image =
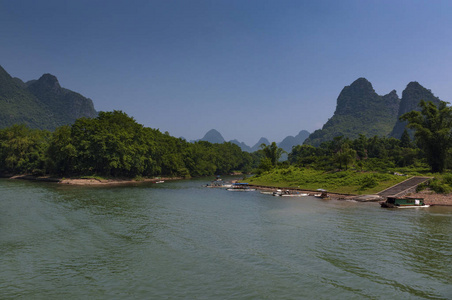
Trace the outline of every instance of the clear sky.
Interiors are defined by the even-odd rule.
[[[61,0],[42,1],[0,0],[0,63],[12,76],[27,81],[48,73],[55,75],[62,86],[92,99],[97,111],[122,110],[146,126],[170,132],[172,136],[199,139],[212,127],[220,131],[226,140],[237,139],[253,146],[261,136],[277,142],[304,129],[311,132],[320,128],[334,113],[337,98],[342,88],[360,77],[368,78],[378,94],[383,95],[395,89],[399,96],[410,81],[417,81],[445,101],[452,101],[452,1],[343,0],[337,1],[273,1],[221,0],[207,1],[187,0],[137,1]]]

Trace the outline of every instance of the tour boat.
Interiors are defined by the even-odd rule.
[[[381,207],[388,208],[425,208],[430,206],[431,205],[426,205],[423,198],[413,198],[407,197],[403,198],[393,197],[388,197],[386,201],[384,202],[380,202]]]

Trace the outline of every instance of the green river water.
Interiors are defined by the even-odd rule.
[[[433,207],[425,209],[383,209],[376,203],[323,200],[311,197],[294,198],[274,197],[256,192],[241,193],[201,187],[210,179],[190,180],[116,187],[79,187],[57,184],[0,179],[0,299],[452,299],[452,207]]]

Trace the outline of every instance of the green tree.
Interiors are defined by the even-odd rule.
[[[334,155],[334,159],[339,165],[340,170],[344,165],[346,170],[348,169],[348,165],[349,165],[356,159],[356,155],[357,155],[356,151],[349,147],[350,146],[347,143],[343,144],[340,150]]]
[[[0,130],[0,171],[10,173],[32,173],[41,174],[45,172],[45,164],[47,147],[50,134],[49,132],[35,129],[31,129],[24,125],[14,125],[11,127]]]
[[[318,159],[321,156],[325,154],[324,150],[320,148],[317,148],[311,145],[297,145],[292,148],[292,150],[290,154],[289,152],[288,159],[291,164],[296,164],[304,167],[311,164],[315,163]]]
[[[261,146],[260,146],[262,149],[266,158],[270,159],[272,165],[275,166],[277,165],[278,161],[283,153],[287,153],[281,148],[279,148],[275,142],[273,142],[269,145],[261,144]]]
[[[47,153],[48,158],[47,161],[47,167],[50,172],[55,174],[62,175],[68,175],[72,173],[75,161],[76,153],[76,149],[72,142],[71,131],[71,126],[65,125],[56,129],[51,138],[49,147]]]
[[[447,106],[447,102],[441,101],[438,106],[429,101],[427,102],[421,100],[420,105],[422,111],[412,111],[401,116],[400,119],[408,122],[408,127],[415,130],[415,140],[417,144],[425,153],[427,161],[431,168],[432,172],[442,172],[445,170],[448,152],[452,145],[452,137],[451,133],[452,127],[452,108]]]
[[[401,137],[400,142],[400,146],[404,148],[412,148],[412,145],[410,137],[407,130],[405,129]]]

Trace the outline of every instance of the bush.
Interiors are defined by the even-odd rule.
[[[416,192],[419,192],[424,190],[429,186],[427,181],[426,183],[422,183],[417,186],[416,188]]]
[[[360,185],[359,190],[364,190],[372,188],[377,186],[378,184],[378,182],[374,175],[368,175],[360,179]]]
[[[443,176],[443,182],[448,185],[452,186],[452,174],[447,174]]]
[[[451,186],[447,184],[444,183],[444,181],[441,181],[436,178],[434,178],[430,183],[429,185],[430,189],[436,192],[437,193],[446,194],[451,192],[452,190]]]

